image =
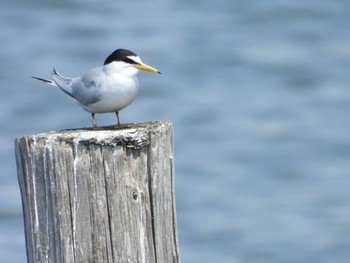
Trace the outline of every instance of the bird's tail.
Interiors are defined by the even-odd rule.
[[[55,68],[53,68],[52,74],[53,80],[49,80],[42,78],[31,76],[35,79],[38,80],[47,84],[55,86],[59,88],[68,95],[74,98],[73,93],[72,95],[71,83],[72,83],[74,79],[70,78],[64,77],[57,72]]]
[[[40,81],[50,85],[57,86],[52,80],[48,80],[46,79],[33,76],[31,77],[33,78]]]

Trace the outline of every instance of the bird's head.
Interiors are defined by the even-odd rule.
[[[146,64],[141,61],[140,57],[131,51],[124,49],[118,49],[108,56],[104,63],[104,66],[112,66],[114,70],[125,71],[127,71],[132,75],[136,74],[138,70],[142,70],[151,72],[161,74],[161,72],[154,68]]]

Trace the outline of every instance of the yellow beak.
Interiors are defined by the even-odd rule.
[[[144,64],[136,65],[135,67],[140,70],[149,71],[149,72],[161,74],[161,72],[160,72],[156,69],[148,65],[143,63]]]

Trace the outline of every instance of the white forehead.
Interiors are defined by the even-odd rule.
[[[140,56],[127,56],[127,58],[131,59],[136,62],[140,64],[142,64],[143,63],[139,57]]]

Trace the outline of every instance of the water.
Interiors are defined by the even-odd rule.
[[[137,100],[120,114],[122,122],[140,122],[154,120],[173,120],[175,129],[176,191],[178,224],[181,256],[183,262],[348,262],[350,255],[350,94],[349,90],[350,42],[350,4],[346,0],[324,1],[257,1],[235,1],[231,0],[203,1],[78,1],[71,3],[59,1],[26,1],[14,0],[0,2],[1,35],[0,72],[2,95],[0,99],[0,257],[3,262],[22,262],[26,261],[20,195],[16,177],[13,143],[14,136],[70,128],[91,126],[90,116],[62,92],[33,81],[29,76],[34,75],[48,77],[53,66],[66,76],[76,76],[102,63],[108,54],[118,47],[126,47],[138,53],[145,62],[160,69],[164,75],[140,73],[141,93]],[[114,114],[97,115],[98,124],[109,125],[116,122]]]

